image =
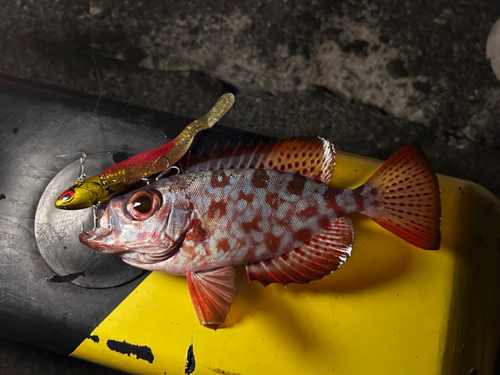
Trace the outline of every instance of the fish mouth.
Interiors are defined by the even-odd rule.
[[[113,231],[109,228],[99,227],[94,230],[89,231],[85,231],[79,234],[79,239],[81,243],[97,251],[103,251],[103,244],[104,246],[103,240]]]
[[[84,236],[86,238],[91,241],[92,240],[101,238],[106,236],[113,230],[110,228],[104,227],[100,226],[102,227],[97,227],[95,230],[85,231],[80,234],[80,236]]]
[[[106,243],[108,239],[109,234],[113,231],[113,215],[110,215],[109,210],[107,206],[102,209],[98,209],[97,213],[98,221],[97,219],[98,226],[92,230],[88,231],[84,231],[79,235],[79,239],[81,243],[97,251],[105,252]]]

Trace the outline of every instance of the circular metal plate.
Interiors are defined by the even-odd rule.
[[[78,176],[81,161],[76,160],[60,171],[48,185],[42,195],[37,208],[35,219],[35,235],[40,253],[49,266],[57,275],[50,280],[57,282],[66,281],[79,286],[90,288],[104,288],[115,287],[126,283],[141,275],[145,271],[127,265],[118,257],[93,251],[79,242],[79,235],[82,230],[82,222],[89,231],[93,226],[92,209],[68,210],[55,209],[54,203],[62,192],[73,184]],[[96,174],[113,164],[117,153],[105,152],[88,155],[85,164],[85,173],[89,176]]]

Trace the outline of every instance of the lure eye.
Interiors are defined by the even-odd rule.
[[[129,200],[127,204],[127,210],[130,215],[136,220],[143,220],[147,219],[153,215],[157,211],[161,204],[161,200],[159,194],[155,192],[141,191],[134,194]]]
[[[76,193],[72,190],[67,190],[59,197],[59,201],[64,204],[65,203],[69,200],[73,198],[75,194]]]

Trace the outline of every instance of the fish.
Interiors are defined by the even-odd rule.
[[[235,169],[226,169],[223,164],[211,169],[171,176],[124,195],[115,197],[100,212],[100,226],[94,231],[80,233],[80,242],[94,250],[119,256],[127,264],[147,270],[185,276],[193,305],[201,325],[216,330],[224,321],[233,301],[235,292],[235,266],[244,265],[249,280],[257,280],[265,286],[269,284],[308,283],[322,278],[338,269],[351,255],[354,239],[354,228],[347,215],[357,212],[367,216],[396,236],[422,249],[435,250],[440,248],[440,219],[441,213],[440,192],[437,177],[420,147],[414,144],[405,146],[396,152],[362,185],[354,189],[331,188],[328,183],[331,176],[311,175],[308,170],[290,172],[288,163],[282,163],[276,168],[262,168],[281,154],[279,142],[277,151],[257,160],[250,158],[244,163],[237,163]],[[301,154],[301,150],[290,148],[289,152]],[[280,143],[286,146],[291,141]]]
[[[189,124],[175,139],[157,148],[140,153],[110,167],[97,174],[87,178],[78,179],[73,185],[60,194],[55,203],[55,208],[70,210],[86,208],[102,204],[125,190],[126,185],[144,178],[160,173],[177,162],[189,149],[197,133],[210,128],[225,115],[234,103],[234,95],[229,92],[220,97],[213,107],[208,113]]]

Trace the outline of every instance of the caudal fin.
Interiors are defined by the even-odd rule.
[[[420,248],[432,250],[440,248],[440,221],[441,213],[440,192],[437,177],[423,152],[418,145],[412,144],[403,147],[391,156],[374,174],[367,182],[366,186],[375,187],[381,206],[377,209],[371,209],[367,207],[366,214],[377,223],[399,237]]]

